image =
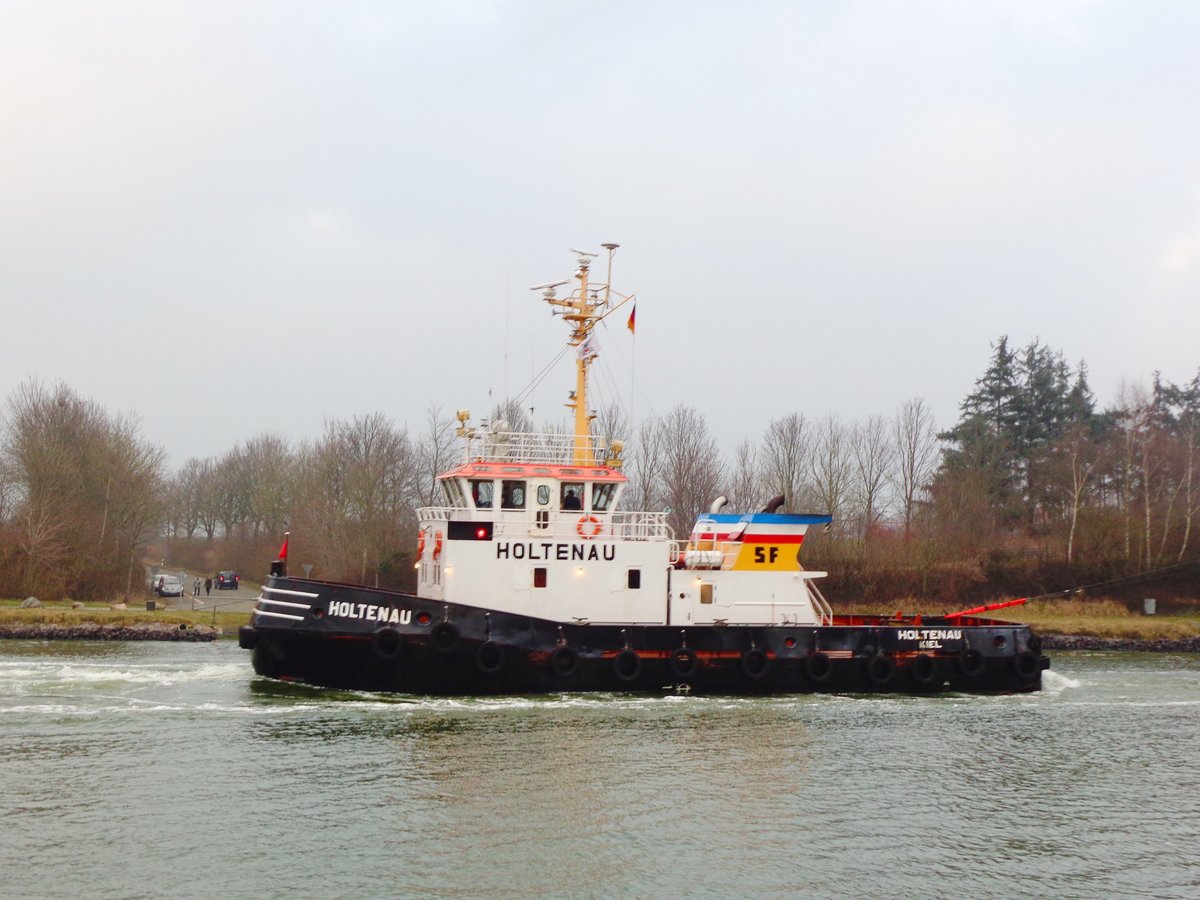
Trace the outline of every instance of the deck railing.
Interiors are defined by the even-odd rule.
[[[618,511],[606,514],[595,513],[590,515],[586,512],[561,514],[541,529],[526,515],[505,514],[491,515],[489,510],[477,512],[460,507],[424,507],[417,510],[418,519],[423,522],[446,522],[456,513],[462,521],[492,521],[494,539],[577,539],[584,537],[592,540],[673,541],[674,533],[667,521],[667,514],[662,512],[632,511]]]
[[[570,434],[479,431],[465,443],[463,463],[494,461],[549,465],[576,465],[576,437]],[[607,438],[583,438],[582,449],[594,465],[602,464],[608,453]]]

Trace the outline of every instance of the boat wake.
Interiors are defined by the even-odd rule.
[[[1077,679],[1070,678],[1055,670],[1051,669],[1043,673],[1042,680],[1042,692],[1049,694],[1060,694],[1069,689],[1075,689],[1082,686],[1082,682]]]

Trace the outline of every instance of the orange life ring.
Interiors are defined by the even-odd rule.
[[[584,515],[577,522],[576,528],[577,532],[582,538],[589,539],[593,538],[600,534],[603,528],[601,521],[593,515]],[[590,525],[590,531],[584,529]]]
[[[435,536],[433,552],[433,558],[436,559],[440,556],[442,549],[442,534],[440,530],[435,532]]]
[[[423,555],[426,544],[426,534],[423,528],[419,533],[417,547],[417,556],[419,560]]]

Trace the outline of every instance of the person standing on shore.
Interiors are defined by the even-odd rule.
[[[212,584],[212,578],[207,576],[204,582],[205,595],[206,597],[210,595]]]
[[[199,578],[196,578],[194,582],[193,597],[199,598],[201,582]]]

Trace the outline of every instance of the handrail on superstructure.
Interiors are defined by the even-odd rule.
[[[501,461],[515,463],[554,465],[575,465],[576,451],[581,444],[574,435],[559,433],[496,432],[484,431],[473,440],[466,443],[462,463]],[[608,456],[609,444],[606,438],[588,436],[585,440],[585,448],[588,458],[597,462],[588,464],[603,465]]]
[[[674,531],[668,523],[666,513],[645,511],[614,511],[606,514],[596,514],[602,529],[588,540],[674,541]],[[493,523],[493,537],[517,538],[528,539],[532,537],[554,537],[579,538],[575,516],[569,516],[544,529],[531,528],[529,520],[508,520],[503,514],[487,518]],[[419,521],[440,522],[448,521],[457,513],[476,512],[466,507],[422,507],[416,511]],[[473,517],[464,517],[465,521],[474,521]]]
[[[821,625],[832,625],[833,621],[833,615],[831,607],[812,579],[807,579],[806,584],[819,615]]]

